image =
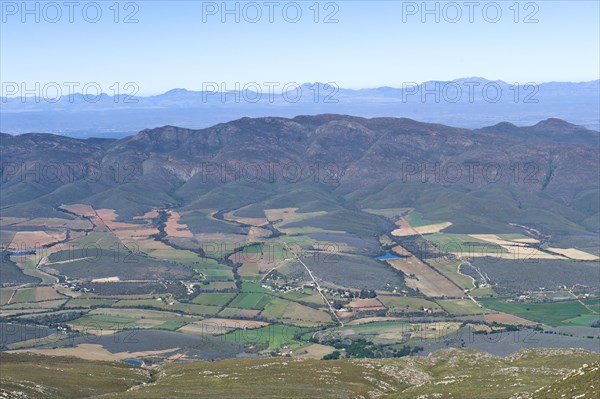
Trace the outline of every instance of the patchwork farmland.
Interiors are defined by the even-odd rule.
[[[391,230],[378,232],[377,249],[362,247],[342,229],[332,223],[327,211],[302,211],[298,208],[268,208],[261,213],[244,209],[220,213],[210,209],[197,212],[158,209],[123,220],[114,210],[79,204],[63,205],[65,219],[2,218],[3,225],[12,230],[10,245],[3,249],[15,272],[36,279],[0,288],[0,317],[9,322],[39,323],[48,320],[77,334],[104,337],[127,331],[170,332],[182,337],[209,336],[240,344],[242,349],[264,354],[289,348],[301,356],[327,355],[335,349],[326,342],[334,337],[366,338],[378,345],[394,345],[418,340],[435,340],[458,331],[467,317],[475,328],[495,332],[507,325],[556,327],[561,326],[585,326],[597,319],[598,309],[574,295],[560,303],[530,304],[513,302],[515,297],[495,297],[504,290],[488,262],[490,252],[505,262],[519,250],[528,250],[538,261],[571,262],[592,262],[592,255],[574,249],[540,248],[540,241],[525,235],[447,233],[454,226],[451,221],[429,221],[410,208],[370,209],[364,212],[392,222]],[[83,343],[72,349],[55,349],[56,353],[101,359],[120,359],[124,355],[113,353],[105,343],[96,347]],[[8,349],[54,353],[47,346],[63,346],[60,334],[54,333],[41,342],[25,340],[9,343]],[[159,351],[127,350],[130,358],[192,356],[188,349],[174,347]],[[202,230],[205,222],[227,225],[227,233]],[[26,253],[17,252],[24,244],[33,245]],[[428,324],[414,320],[426,317]],[[375,256],[387,251],[386,257]]]

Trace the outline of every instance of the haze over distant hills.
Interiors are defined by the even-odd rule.
[[[593,129],[600,128],[599,113],[600,80],[576,83],[566,82],[553,82],[538,84],[525,83],[515,84],[475,77],[444,81],[431,81],[420,84],[408,82],[397,88],[385,87],[355,90],[340,88],[334,83],[292,83],[242,82],[238,85],[226,85],[219,82],[205,83],[201,91],[174,89],[156,96],[101,95],[96,97],[93,88],[85,95],[77,93],[70,96],[67,87],[63,87],[63,96],[56,100],[38,94],[38,98],[2,97],[1,122],[0,130],[5,133],[49,132],[78,137],[102,136],[107,137],[123,137],[151,126],[175,125],[193,129],[205,128],[218,123],[243,117],[260,117],[267,116],[290,117],[298,115],[332,113],[370,117],[383,116],[412,118],[427,122],[441,123],[464,128],[480,128],[508,120],[519,126],[532,125],[549,117],[558,118]]]

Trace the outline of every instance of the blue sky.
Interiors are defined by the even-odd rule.
[[[227,2],[231,10],[238,4],[240,22],[235,21],[236,14],[227,14],[225,22],[221,20],[222,2],[182,1],[149,1],[119,2],[120,11],[115,24],[114,1],[97,1],[102,11],[101,17],[95,18],[95,5],[79,0],[71,23],[63,0],[56,1],[62,14],[59,19],[53,6],[45,6],[45,2],[29,2],[28,6],[34,13],[23,15],[22,3],[1,0],[0,70],[2,82],[41,82],[97,82],[106,92],[112,83],[136,82],[140,94],[155,94],[179,87],[200,91],[204,82],[225,82],[228,88],[234,89],[234,83],[263,82],[334,82],[341,87],[358,88],[384,86],[400,87],[403,83],[477,76],[514,82],[581,81],[598,79],[600,67],[599,1],[520,1],[476,2],[472,24],[463,1],[457,1],[462,15],[455,24],[449,21],[457,18],[456,9],[444,2],[428,2],[428,8],[438,7],[439,22],[435,21],[436,13],[426,15],[423,23],[421,2],[383,1],[298,1],[303,16],[294,24],[296,6],[286,1],[274,2],[273,22],[269,21],[269,8],[264,1],[256,1],[263,16],[257,23],[251,23],[257,8],[244,2]],[[126,16],[133,12],[136,23],[122,23]],[[331,23],[323,23],[326,16],[333,13]],[[317,24],[314,20],[316,7],[320,10]],[[533,24],[523,22],[532,13]],[[503,14],[496,18],[496,3]],[[515,15],[515,2],[520,14]]]

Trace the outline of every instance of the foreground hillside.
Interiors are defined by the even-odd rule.
[[[587,397],[596,390],[588,385],[600,377],[598,366],[589,366],[600,360],[597,354],[576,350],[536,350],[522,351],[506,358],[496,357],[476,351],[453,349],[439,351],[427,357],[408,357],[400,359],[363,359],[326,361],[285,359],[231,359],[214,362],[174,363],[146,369],[109,362],[92,362],[69,358],[54,358],[32,355],[2,354],[0,396],[12,398],[205,398],[459,398],[566,398]]]
[[[597,397],[600,390],[600,363],[597,362],[593,364],[585,364],[581,367],[571,372],[566,376],[550,385],[537,390],[533,397],[534,399],[555,398],[589,398]]]

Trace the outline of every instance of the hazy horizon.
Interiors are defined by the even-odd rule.
[[[576,2],[550,1],[510,3],[477,2],[470,8],[461,3],[382,1],[365,3],[349,1],[308,3],[274,2],[272,8],[260,2],[229,2],[225,9],[220,2],[121,2],[117,8],[111,3],[79,3],[71,9],[59,2],[57,8],[37,2],[3,2],[2,7],[1,66],[3,82],[23,82],[29,87],[50,82],[98,83],[104,92],[134,81],[140,95],[154,95],[178,87],[199,91],[203,82],[224,82],[229,86],[251,82],[334,82],[345,88],[399,87],[405,81],[451,80],[458,76],[480,76],[512,82],[587,81],[598,79],[600,51],[600,26],[597,19],[599,3],[590,1]]]

